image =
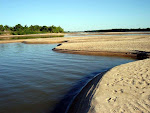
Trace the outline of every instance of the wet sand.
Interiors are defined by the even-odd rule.
[[[98,79],[98,77],[94,78],[91,83],[88,83],[87,85],[80,93],[75,99],[67,113],[149,113],[150,111],[150,63],[150,59],[144,59],[146,60],[142,60],[129,63],[114,67],[103,75],[103,76],[101,80]],[[102,76],[102,75],[100,75],[98,76]]]

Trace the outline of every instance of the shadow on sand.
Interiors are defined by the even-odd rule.
[[[66,110],[66,113],[87,113],[89,110],[91,101],[93,97],[93,94],[94,96],[96,90],[99,85],[100,80],[102,77],[106,72],[106,71],[104,72],[99,74],[89,82],[87,84],[76,97],[69,108],[67,112]]]

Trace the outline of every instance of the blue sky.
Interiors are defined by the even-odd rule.
[[[0,0],[0,24],[6,25],[13,26],[19,23],[23,25],[43,25],[52,26],[50,25],[61,26],[66,31],[75,31],[92,30],[101,29],[122,28],[145,28],[150,27],[150,0]]]

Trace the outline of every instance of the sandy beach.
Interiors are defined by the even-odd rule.
[[[92,80],[92,84],[89,83],[80,93],[76,98],[72,104],[68,112],[69,113],[149,113],[150,111],[150,63],[150,59],[145,59],[147,60],[142,60],[117,66],[105,73],[100,81],[96,81],[99,79],[97,78],[96,78]]]
[[[146,60],[137,61],[132,63],[125,64],[116,67],[107,72],[102,79],[99,86],[96,91],[91,101],[91,107],[89,111],[89,113],[94,111],[98,113],[99,112],[125,112],[146,113],[150,112],[150,66],[150,59],[146,59]]]

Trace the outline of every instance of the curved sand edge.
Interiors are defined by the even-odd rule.
[[[91,100],[94,93],[95,93],[95,89],[97,89],[97,88],[99,84],[97,84],[101,81],[100,80],[102,77],[106,72],[103,72],[97,75],[91,80],[86,84],[85,85],[79,93],[80,94],[77,94],[71,104],[69,105],[67,111],[66,109],[66,113],[77,113],[83,111],[81,112],[86,112],[88,111],[88,108],[90,108],[89,104]],[[86,107],[87,109],[85,109],[84,103],[88,104],[87,105]]]
[[[120,112],[127,113],[149,113],[150,111],[150,59],[144,59],[146,60],[142,60],[129,63],[120,65],[113,68],[109,71],[105,73],[101,80],[96,79],[98,78],[92,80],[92,84],[88,84],[85,87],[76,98],[69,109],[68,113],[118,113],[122,113]]]
[[[112,56],[117,56],[130,57],[135,58],[141,56],[144,58],[150,57],[150,36],[146,35],[141,35],[143,36],[106,36],[88,37],[83,37],[70,40],[69,39],[67,43],[64,43],[59,46],[58,46],[54,49],[52,49],[59,52],[68,53],[78,54],[91,55],[95,55]],[[137,59],[141,59],[143,58],[139,58]]]
[[[117,52],[109,51],[90,51],[86,50],[88,51],[82,50],[70,50],[60,49],[54,48],[53,50],[57,52],[64,53],[74,54],[89,55],[104,56],[113,56],[124,57],[128,57],[136,59],[137,57],[137,53],[133,52],[135,51],[131,52],[119,52],[115,51]],[[150,57],[149,53],[146,57]]]

